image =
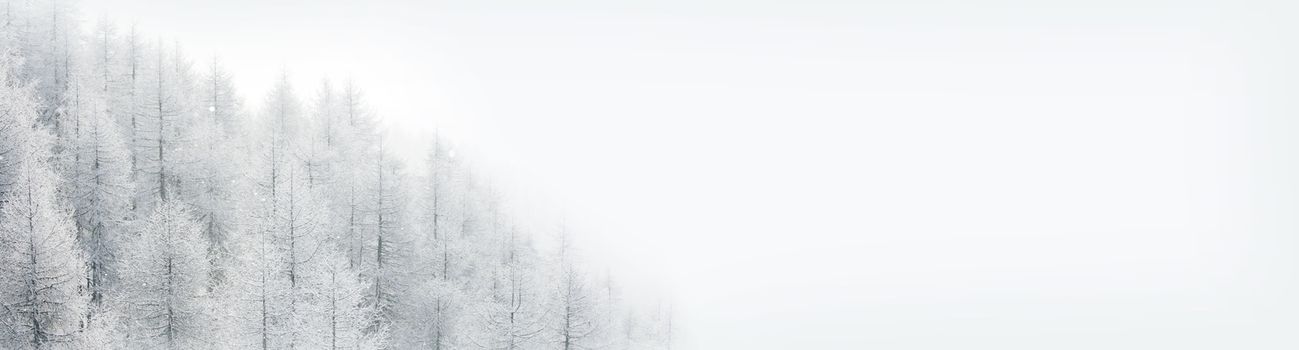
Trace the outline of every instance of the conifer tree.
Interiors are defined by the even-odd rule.
[[[123,260],[121,289],[122,309],[128,313],[124,322],[133,347],[146,348],[179,349],[212,348],[220,341],[211,337],[215,317],[210,309],[213,305],[207,287],[210,265],[208,261],[206,237],[202,235],[201,226],[184,205],[171,200],[162,204],[140,223],[138,234],[132,238]]]
[[[78,343],[83,329],[81,325],[88,311],[89,299],[83,288],[87,274],[81,251],[75,243],[75,232],[71,213],[60,205],[56,193],[60,181],[49,165],[52,137],[38,122],[37,102],[29,86],[18,83],[8,73],[0,75],[0,133],[11,137],[0,152],[5,161],[1,181],[5,186],[0,196],[0,325],[0,346],[13,349],[42,349],[56,347],[69,347]],[[3,62],[0,71],[7,71],[8,62]]]

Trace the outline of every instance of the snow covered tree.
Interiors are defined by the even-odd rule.
[[[145,102],[145,78],[146,60],[144,59],[145,45],[137,31],[136,27],[132,26],[126,40],[124,83],[126,92],[121,111],[118,116],[131,155],[130,164],[131,183],[139,184],[142,178],[144,162],[142,155],[145,146],[146,126],[146,118],[145,109],[148,107]],[[136,194],[132,199],[131,207],[133,211],[142,209],[140,191],[138,184]]]
[[[321,256],[324,261],[322,306],[324,321],[327,327],[321,338],[320,348],[335,349],[378,349],[383,347],[383,340],[387,337],[386,328],[367,332],[375,322],[375,315],[370,308],[365,307],[364,300],[366,285],[360,280],[360,276],[350,267],[343,254],[336,252],[328,252]]]
[[[243,348],[272,349],[280,347],[285,313],[282,301],[286,297],[287,281],[281,278],[280,250],[276,247],[273,232],[268,226],[268,221],[262,220],[247,229],[239,239],[233,241],[233,248],[237,253],[231,273],[224,284],[228,289],[228,294],[222,298],[224,306],[228,308],[224,316],[230,336],[229,343],[233,346]],[[253,205],[264,198],[258,198],[249,205]]]
[[[155,56],[154,65],[144,90],[143,105],[137,109],[138,116],[144,127],[136,149],[142,154],[136,159],[143,162],[140,169],[145,176],[139,177],[138,188],[140,198],[148,203],[158,204],[178,195],[186,171],[183,167],[189,162],[179,153],[188,142],[186,133],[189,129],[193,110],[193,77],[188,62],[176,45],[172,47],[172,54],[168,57],[166,48],[160,41],[154,51]]]
[[[447,255],[446,251],[452,235],[448,229],[458,225],[450,224],[458,218],[454,213],[458,204],[456,186],[460,179],[458,169],[453,150],[439,136],[436,129],[430,149],[426,159],[428,170],[424,185],[423,197],[421,203],[423,227],[426,233],[426,241],[435,245],[425,248],[431,250],[442,250],[441,255]],[[447,257],[443,257],[440,263],[442,267],[438,273],[441,278],[445,278],[449,275]]]
[[[371,348],[381,343],[382,328],[366,330],[374,324],[373,313],[363,304],[365,293],[356,271],[347,262],[340,245],[341,229],[331,225],[325,201],[321,199],[322,186],[313,186],[306,163],[301,161],[302,149],[312,135],[290,126],[309,124],[302,119],[298,102],[285,78],[268,96],[257,169],[255,175],[257,204],[254,210],[255,229],[254,241],[241,244],[240,252],[253,257],[244,257],[244,270],[236,281],[251,287],[252,293],[238,302],[244,304],[243,320],[260,321],[261,326],[249,329],[260,337],[261,346],[269,348],[290,347],[318,348],[322,347]],[[248,300],[258,304],[248,309]]]
[[[509,350],[534,348],[547,345],[543,340],[550,330],[547,326],[547,302],[538,268],[538,258],[528,243],[514,228],[510,228],[504,246],[507,251],[503,255],[502,265],[498,267],[497,286],[489,302],[480,306],[483,310],[481,314],[483,334],[475,344],[484,349],[502,349]]]
[[[374,143],[376,135],[373,119],[364,101],[363,93],[353,82],[347,81],[339,95],[340,115],[339,130],[331,141],[331,147],[336,155],[328,168],[335,170],[331,173],[332,185],[328,195],[332,210],[340,222],[343,238],[338,243],[343,246],[349,261],[349,265],[358,270],[363,269],[368,256],[366,246],[369,229],[368,222],[373,213],[369,208],[373,179],[377,174],[369,167],[360,165],[372,162],[375,150]]]
[[[400,163],[393,161],[384,149],[382,137],[378,142],[377,159],[372,163],[375,170],[371,191],[373,195],[370,210],[373,217],[373,246],[367,248],[373,255],[369,260],[370,265],[365,267],[372,284],[368,304],[377,311],[380,322],[375,325],[384,328],[394,320],[398,308],[403,301],[405,289],[409,284],[408,278],[411,267],[408,245],[412,242],[409,238],[404,217],[406,213],[406,197],[402,192],[404,188],[404,179]]]
[[[203,98],[207,111],[207,116],[211,124],[221,126],[215,130],[220,132],[223,137],[230,138],[238,135],[243,126],[243,106],[233,82],[233,74],[225,70],[218,59],[214,58],[204,84]]]
[[[282,260],[283,275],[288,281],[285,316],[288,347],[293,348],[320,337],[320,326],[317,322],[321,312],[318,297],[321,293],[323,278],[320,274],[320,265],[333,247],[324,244],[321,228],[322,214],[302,176],[300,167],[293,165],[286,166],[285,182],[273,199],[275,208],[272,226]]]
[[[241,160],[241,156],[247,154],[239,137],[243,127],[241,102],[236,96],[231,76],[214,60],[206,77],[201,84],[203,109],[188,124],[188,144],[177,155],[186,162],[183,177],[190,180],[182,184],[184,199],[192,204],[210,245],[208,249],[213,264],[211,284],[216,285],[223,281],[227,272],[224,270],[234,262],[230,247],[231,233],[240,223],[242,213],[237,206],[236,196],[245,191],[242,170],[247,168],[246,161]],[[213,152],[218,149],[225,149],[229,151]]]
[[[210,348],[217,345],[218,340],[210,337],[214,318],[210,310],[211,305],[207,285],[210,266],[207,259],[207,244],[200,225],[182,203],[168,201],[156,208],[139,226],[138,234],[132,238],[123,260],[121,291],[123,310],[127,312],[125,324],[132,347],[176,349]]]
[[[74,177],[70,182],[74,212],[81,242],[85,248],[90,269],[89,285],[93,301],[97,303],[102,299],[106,280],[114,275],[110,270],[113,266],[113,260],[117,253],[126,218],[130,215],[129,208],[132,186],[129,180],[128,151],[117,133],[114,123],[105,114],[97,114],[89,117],[74,148],[76,152]]]
[[[50,140],[41,137],[46,134],[31,131],[35,126],[37,115],[36,109],[38,104],[32,96],[30,87],[17,81],[9,73],[0,74],[0,118],[0,144],[0,199],[9,194],[18,183],[17,177],[29,155],[44,147],[49,147]],[[5,72],[12,63],[0,61],[0,67],[6,67]],[[0,202],[0,208],[5,203]]]
[[[2,334],[6,348],[23,349],[41,349],[61,344],[71,344],[77,340],[80,323],[88,309],[89,298],[81,290],[87,273],[79,250],[74,241],[74,231],[69,213],[58,206],[54,191],[56,177],[43,162],[31,154],[20,168],[11,191],[4,200],[6,205],[0,210],[0,242],[3,246],[3,265],[0,269],[0,300],[4,307],[4,314],[0,318],[6,326]]]
[[[0,196],[0,318],[0,346],[12,349],[39,349],[69,347],[77,344],[90,300],[82,289],[87,274],[84,261],[75,242],[75,233],[70,213],[59,205],[56,193],[59,180],[47,162],[52,137],[37,122],[36,102],[29,87],[15,82],[9,74],[0,74],[0,133],[13,137],[17,144],[7,144],[0,154],[5,160],[3,192]]]
[[[598,310],[599,322],[602,326],[606,347],[624,349],[631,346],[630,327],[627,321],[629,310],[622,305],[623,301],[620,288],[615,283],[613,273],[607,269],[601,279],[596,303]]]
[[[423,279],[412,296],[412,307],[403,317],[406,321],[402,330],[406,342],[412,347],[439,349],[455,348],[465,339],[472,340],[469,334],[457,335],[462,324],[473,324],[463,317],[467,309],[464,305],[476,300],[465,294],[463,281],[459,278],[453,278],[453,261],[461,251],[453,247],[455,240],[445,227],[451,222],[451,208],[455,202],[452,196],[453,187],[448,183],[455,178],[450,170],[451,152],[435,134],[427,159],[428,173],[423,179],[422,192],[416,205],[419,209],[420,227],[423,233],[418,257],[420,266],[424,266],[424,271],[413,277]]]
[[[307,173],[308,184],[312,186],[321,186],[331,184],[334,177],[333,170],[338,154],[335,145],[340,141],[338,133],[341,129],[338,123],[341,105],[332,86],[328,80],[324,80],[315,97],[311,111],[311,117],[308,124],[310,129],[300,149],[300,157]]]
[[[299,344],[309,335],[310,307],[307,297],[306,265],[321,246],[318,219],[320,215],[313,207],[302,176],[301,166],[294,157],[294,148],[297,142],[294,126],[299,125],[299,104],[285,75],[268,96],[260,165],[256,174],[259,205],[255,213],[258,224],[259,251],[267,253],[255,258],[265,260],[255,264],[261,269],[259,286],[268,290],[259,301],[263,303],[262,318],[274,331],[268,328],[261,331],[267,347],[292,347]]]
[[[596,348],[597,332],[599,328],[598,318],[586,275],[575,260],[572,242],[566,228],[561,228],[557,238],[555,291],[552,306],[554,318],[550,327],[552,333],[551,342],[559,349],[567,350]]]
[[[131,345],[128,340],[128,334],[122,323],[122,315],[116,310],[101,304],[89,315],[79,339],[79,343],[75,344],[72,348],[81,349],[109,350],[128,349]]]

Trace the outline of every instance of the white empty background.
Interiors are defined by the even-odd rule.
[[[412,159],[435,124],[467,141],[524,202],[561,204],[597,256],[611,261],[630,287],[662,289],[676,301],[681,349],[1295,349],[1299,342],[1299,141],[1299,8],[1279,1],[741,1],[737,0],[539,1],[194,1],[84,0],[86,18],[138,23],[143,32],[180,40],[202,67],[218,51],[254,106],[283,67],[288,65],[301,92],[313,92],[321,76],[356,78]]]

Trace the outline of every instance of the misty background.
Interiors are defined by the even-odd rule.
[[[1240,1],[678,1],[185,1],[81,0],[87,24],[104,17],[180,41],[200,65],[218,54],[253,109],[286,65],[301,93],[313,92],[323,77],[360,83],[406,157],[418,158],[435,127],[463,142],[513,194],[548,217],[563,215],[589,245],[585,251],[611,263],[632,287],[672,296],[681,349],[783,349],[796,348],[963,349],[1289,349],[1299,345],[1291,332],[1299,323],[1299,263],[1296,259],[1299,162],[1295,93],[1299,91],[1297,6],[1286,2]]]

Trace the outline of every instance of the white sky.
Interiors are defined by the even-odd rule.
[[[1293,255],[1299,245],[1299,145],[1295,145],[1299,56],[1295,6],[1242,1],[742,1],[736,0],[596,1],[195,1],[83,0],[86,16],[137,22],[145,32],[179,39],[196,58],[219,52],[252,105],[287,64],[303,92],[313,91],[321,76],[356,78],[411,155],[434,124],[469,141],[525,202],[561,204],[598,251],[641,285],[659,285],[676,299],[686,349],[1299,349],[1299,262]]]

